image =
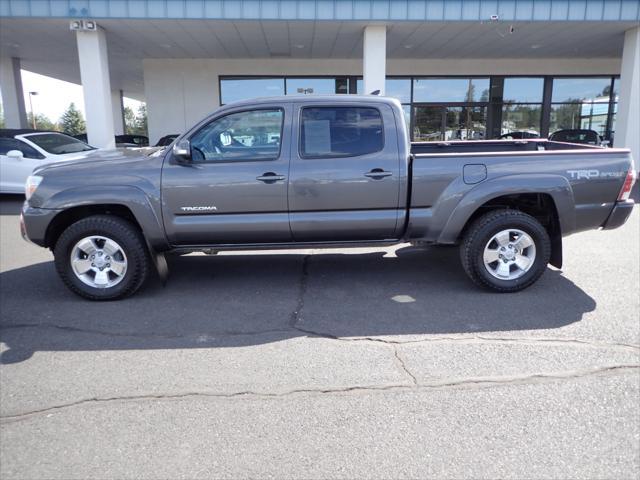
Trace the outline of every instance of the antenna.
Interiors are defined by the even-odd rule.
[[[380,94],[380,90],[375,90],[371,92],[370,95],[376,95],[376,96]]]

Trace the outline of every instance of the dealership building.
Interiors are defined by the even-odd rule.
[[[22,69],[83,85],[89,144],[112,147],[114,134],[123,133],[122,95],[147,103],[149,134],[152,144],[165,134],[181,133],[220,105],[246,98],[280,95],[367,94],[376,90],[401,100],[413,141],[473,140],[495,138],[515,131],[544,137],[559,129],[589,128],[614,145],[630,147],[636,159],[640,158],[640,0],[243,0],[0,0],[0,85],[7,127],[27,126],[20,73]]]

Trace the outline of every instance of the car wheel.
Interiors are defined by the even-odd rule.
[[[110,300],[123,298],[132,294],[139,289],[147,278],[150,266],[149,254],[141,233],[132,223],[124,219],[109,215],[95,215],[78,221],[67,228],[58,239],[54,248],[55,264],[59,275],[68,288],[78,295],[91,300]]]
[[[548,233],[542,224],[532,216],[516,210],[496,210],[483,215],[472,224],[465,233],[460,249],[461,259],[464,270],[474,283],[497,292],[516,292],[533,284],[543,274],[550,259],[551,245]]]

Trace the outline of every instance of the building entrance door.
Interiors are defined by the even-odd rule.
[[[446,105],[414,105],[413,141],[444,141],[467,140],[482,140],[486,138],[487,114],[487,105],[461,104],[450,104]]]

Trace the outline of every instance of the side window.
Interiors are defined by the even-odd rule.
[[[343,157],[357,156],[374,153],[382,150],[384,146],[384,134],[382,118],[379,110],[371,107],[308,107],[302,109],[301,122],[301,137],[300,154],[304,158]]]
[[[253,160],[260,161],[277,159],[280,154],[281,141],[284,113],[282,109],[263,109],[233,113],[217,119],[208,124],[192,136],[190,140],[193,162],[220,162]]]
[[[25,158],[36,159],[41,159],[46,158],[32,147],[21,141],[13,138],[0,138],[0,155],[6,155],[7,152],[13,150],[18,150],[22,152]]]

